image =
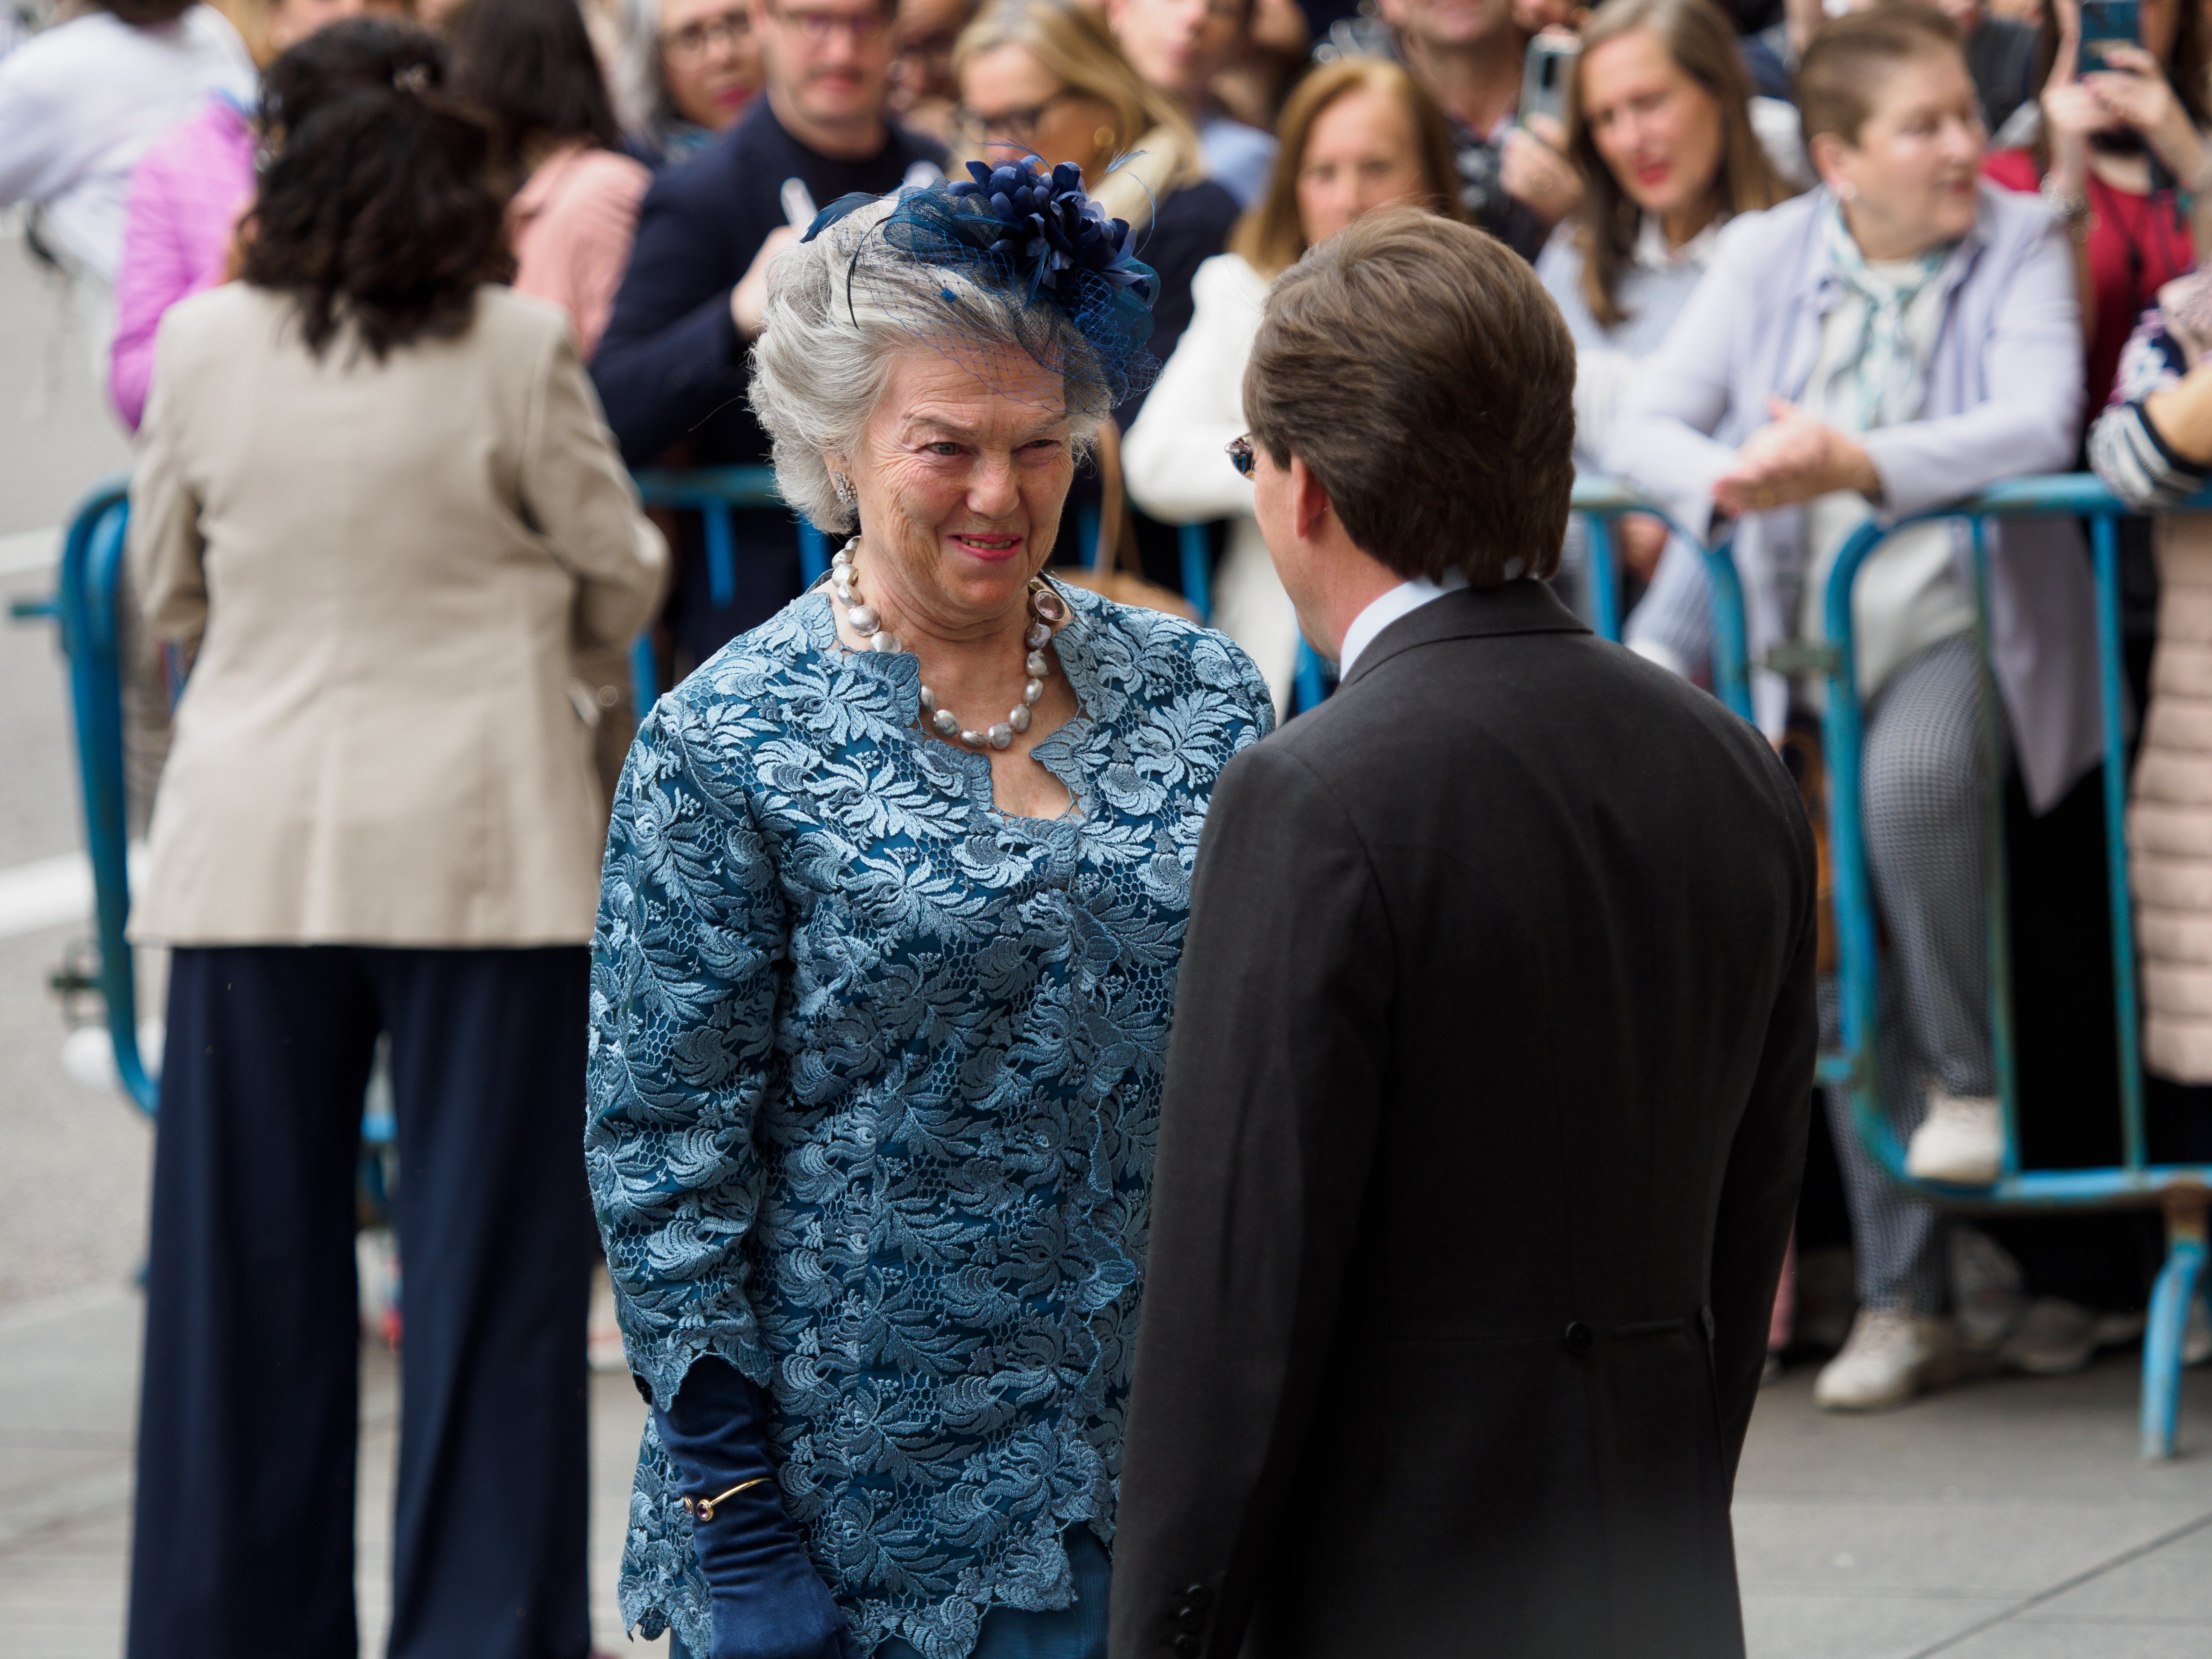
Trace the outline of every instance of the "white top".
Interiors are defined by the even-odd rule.
[[[206,4],[195,4],[173,22],[142,27],[125,24],[107,12],[92,12],[49,29],[0,59],[0,206],[27,201],[40,204],[61,247],[100,279],[112,283],[120,261],[131,173],[154,143],[221,92],[248,105],[257,97],[257,73],[242,40],[228,21]]]
[[[1408,579],[1372,600],[1353,620],[1345,633],[1339,664],[1340,678],[1349,677],[1358,657],[1388,626],[1428,604],[1468,584],[1463,571],[1453,570],[1442,585],[1420,577]]]
[[[1242,380],[1261,318],[1267,283],[1242,255],[1225,253],[1202,261],[1192,278],[1193,318],[1161,371],[1138,418],[1122,441],[1122,465],[1127,492],[1141,509],[1164,523],[1183,523],[1251,516],[1252,490],[1225,455],[1225,446],[1247,430],[1241,399]]]
[[[1652,336],[1650,324],[1671,321],[1680,301],[1652,306],[1642,289],[1656,286],[1623,282],[1622,295],[1631,312],[1626,322],[1607,333],[1620,343],[1607,344],[1577,335],[1577,379],[1573,397],[1577,455],[1591,461],[1603,453],[1610,436],[1614,412],[1639,362],[1664,335]],[[1632,269],[1676,287],[1682,299],[1712,261],[1726,216],[1719,216],[1678,248],[1670,248],[1657,216],[1644,214],[1631,255]],[[1539,275],[1550,276],[1554,265],[1575,296],[1576,313],[1568,319],[1573,331],[1577,316],[1586,316],[1578,295],[1583,263],[1571,222],[1563,225],[1546,250]],[[1558,280],[1547,283],[1559,299]]]
[[[1853,603],[1857,677],[1862,699],[1872,700],[1894,672],[1925,647],[1973,628],[1976,612],[1973,599],[1958,578],[1952,524],[1940,520],[1909,528],[1891,538],[1863,566],[1856,585]],[[1840,490],[1814,499],[1805,506],[1806,540],[1811,562],[1799,597],[1799,637],[1824,641],[1827,580],[1837,555],[1852,531],[1875,513],[1871,503],[1856,491]],[[1839,359],[1857,336],[1867,301],[1850,295],[1823,319],[1820,352],[1808,380],[1802,407],[1814,418],[1829,418],[1822,400]],[[1924,374],[1948,297],[1943,283],[1929,282],[1905,313],[1905,329]],[[1917,273],[1917,261],[1868,261],[1869,270],[1878,278],[1901,283]],[[1800,690],[1818,705],[1824,684],[1815,679]]]

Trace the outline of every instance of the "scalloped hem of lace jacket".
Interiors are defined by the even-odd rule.
[[[747,1380],[765,1391],[772,1386],[773,1364],[754,1322],[653,1334],[652,1345],[632,1345],[625,1330],[625,1358],[634,1377],[641,1376],[653,1392],[652,1407],[666,1412],[672,1406],[692,1365],[708,1355],[723,1359]]]
[[[863,1600],[856,1605],[839,1598],[864,1652],[872,1653],[892,1638],[904,1638],[925,1659],[967,1659],[977,1645],[982,1619],[996,1606],[1023,1612],[1057,1611],[1072,1606],[1075,1596],[1073,1568],[1062,1540],[1068,1528],[1088,1524],[1110,1551],[1114,1528],[1091,1514],[1073,1514],[1050,1522],[1049,1546],[1059,1569],[1050,1583],[1026,1575],[987,1587],[989,1599],[978,1602],[945,1602],[927,1611],[894,1613],[884,1623],[866,1616],[869,1607],[888,1610],[883,1603]],[[635,1576],[626,1570],[618,1588],[618,1604],[628,1633],[650,1642],[672,1627],[695,1656],[712,1654],[712,1614],[684,1580]]]

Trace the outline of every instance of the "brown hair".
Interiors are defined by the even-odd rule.
[[[1588,182],[1575,235],[1583,262],[1582,293],[1594,319],[1608,329],[1627,320],[1617,293],[1638,232],[1642,214],[1601,158],[1583,112],[1581,69],[1596,47],[1642,30],[1650,33],[1675,67],[1701,88],[1718,107],[1723,127],[1718,173],[1712,187],[1720,212],[1728,215],[1765,210],[1795,193],[1778,173],[1752,125],[1749,110],[1751,90],[1731,22],[1710,0],[1606,0],[1580,30],[1581,50],[1571,86],[1568,124],[1570,155]]]
[[[1957,27],[1942,13],[1908,0],[1887,0],[1883,3],[1825,21],[1813,32],[1802,55],[1796,80],[1802,135],[1808,157],[1816,135],[1832,134],[1855,146],[1887,73],[1904,62],[1946,54],[1964,63],[1964,47]]]
[[[1431,210],[1453,217],[1462,217],[1455,149],[1448,121],[1434,99],[1398,61],[1376,58],[1347,58],[1313,69],[1290,94],[1277,125],[1280,144],[1266,192],[1237,223],[1227,243],[1230,250],[1243,257],[1262,276],[1273,278],[1307,252],[1296,188],[1313,129],[1322,113],[1340,99],[1357,90],[1376,90],[1393,99],[1405,111],[1414,134]]]
[[[1495,586],[1516,559],[1532,576],[1548,577],[1557,569],[1573,482],[1575,346],[1558,309],[1527,263],[1499,240],[1470,226],[1403,205],[1373,212],[1305,254],[1271,289],[1242,388],[1252,437],[1279,466],[1296,453],[1321,483],[1352,542],[1399,574],[1440,580],[1456,568],[1476,587]]]
[[[1177,100],[1145,80],[1127,59],[1098,10],[1068,0],[998,0],[978,15],[961,33],[953,52],[956,82],[973,58],[1009,45],[1020,45],[1067,88],[1098,100],[1110,110],[1113,132],[1101,173],[1111,171],[1117,159],[1155,129],[1165,127],[1180,140],[1187,161],[1173,177],[1159,181],[1165,190],[1177,189],[1203,179],[1194,127]],[[975,155],[971,158],[1002,162],[1005,155]]]

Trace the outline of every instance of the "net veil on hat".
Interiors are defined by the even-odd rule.
[[[1010,343],[1065,380],[1067,412],[1077,416],[1099,416],[1147,386],[1158,366],[1147,349],[1158,276],[1130,252],[1128,223],[1108,216],[1083,188],[1079,168],[1065,161],[1046,172],[1039,157],[995,166],[969,162],[970,179],[905,187],[877,228],[887,247],[945,278],[933,286],[917,285],[869,258],[872,232],[855,245],[844,275],[844,303],[856,326],[865,309],[951,356],[991,383]],[[859,193],[841,198],[819,212],[801,240],[810,241],[839,221],[882,198]],[[1070,351],[1069,325],[1085,349]]]

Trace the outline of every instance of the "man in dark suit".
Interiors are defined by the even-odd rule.
[[[650,465],[681,441],[694,465],[768,465],[769,442],[746,405],[746,354],[763,322],[768,264],[795,239],[781,196],[787,179],[799,179],[818,207],[853,191],[878,194],[937,177],[943,154],[930,142],[888,123],[884,114],[896,0],[753,0],[752,27],[763,47],[765,89],[743,119],[690,156],[664,167],[643,201],[630,261],[592,368],[609,423],[631,466]],[[796,526],[786,511],[735,514],[726,589],[711,571],[699,525],[684,526],[670,616],[680,674],[782,607],[801,587]]]
[[[1814,1045],[1814,855],[1797,794],[1769,746],[1716,701],[1588,632],[1539,580],[1557,564],[1571,484],[1573,345],[1527,264],[1474,229],[1408,210],[1371,216],[1310,253],[1273,290],[1244,384],[1258,518],[1308,639],[1343,664],[1337,695],[1230,764],[1200,846],[1158,1144],[1147,1279],[1121,1490],[1111,1614],[1113,1659],[1206,1654],[1249,1658],[1711,1659],[1742,1651],[1728,1506],[1801,1174]]]

